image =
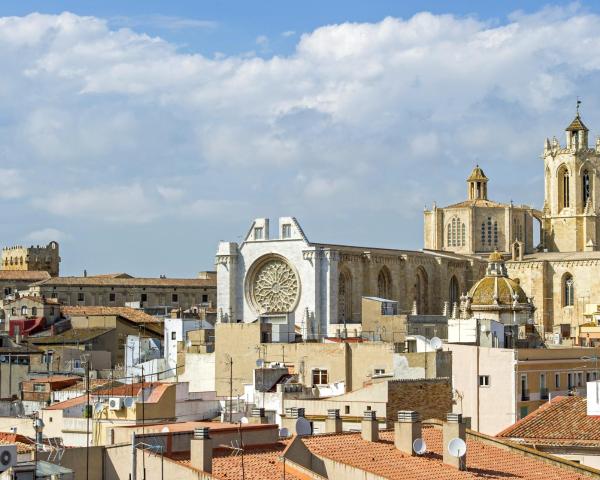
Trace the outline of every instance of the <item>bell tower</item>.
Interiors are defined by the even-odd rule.
[[[485,175],[482,169],[477,164],[467,179],[468,189],[468,199],[471,200],[487,200],[487,185],[488,179]]]
[[[543,213],[543,243],[546,250],[558,252],[593,251],[600,249],[600,221],[598,214],[600,195],[600,188],[597,184],[597,179],[600,172],[600,138],[596,142],[595,149],[588,146],[588,129],[581,119],[579,109],[580,101],[578,101],[576,115],[566,129],[566,146],[561,146],[555,136],[552,140],[546,139],[543,155],[545,174],[545,197]]]

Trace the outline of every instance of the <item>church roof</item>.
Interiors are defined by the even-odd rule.
[[[509,205],[485,199],[472,199],[470,200],[466,200],[455,204],[449,205],[443,208],[457,208],[474,206],[481,207],[499,207],[504,208],[509,206]]]
[[[474,285],[468,295],[471,299],[473,305],[494,305],[496,296],[499,305],[512,305],[513,301],[513,295],[516,294],[518,303],[527,303],[527,297],[525,293],[518,283],[514,280],[506,277],[498,277],[486,276]]]
[[[468,181],[476,181],[478,180],[487,181],[488,179],[485,175],[483,171],[479,166],[480,165],[476,165],[476,166],[472,171],[470,175],[467,180]]]
[[[579,131],[581,130],[588,131],[588,129],[582,121],[578,113],[575,118],[571,123],[566,129],[566,131]]]

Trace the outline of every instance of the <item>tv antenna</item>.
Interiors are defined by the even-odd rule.
[[[423,455],[427,450],[427,446],[425,441],[421,438],[416,438],[418,439],[415,439],[412,446],[414,451],[417,455]]]
[[[302,417],[300,417],[296,422],[295,427],[297,436],[302,436],[311,435],[312,433],[312,429],[310,423],[306,418]]]
[[[442,340],[438,337],[432,337],[429,342],[430,346],[433,350],[438,350],[442,348],[443,344]]]
[[[456,437],[451,440],[448,444],[448,451],[451,456],[459,458],[464,456],[466,454],[467,448],[465,441],[460,438]]]

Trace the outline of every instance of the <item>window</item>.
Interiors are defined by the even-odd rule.
[[[176,333],[177,332],[173,331],[171,333],[171,338],[172,340],[176,340]]]
[[[45,390],[45,384],[41,383],[34,383],[33,386],[33,391],[36,392],[44,392]]]
[[[375,368],[374,371],[374,375],[381,375],[385,374],[385,369],[381,368]]]
[[[577,384],[575,384],[579,387],[583,386],[583,372],[577,372],[576,375]]]
[[[83,302],[84,300],[84,294],[83,292],[79,292],[77,296],[77,301],[79,302]]]
[[[291,224],[285,224],[283,225],[282,226],[282,237],[283,239],[287,239],[291,238]]]
[[[115,302],[116,296],[116,294],[114,293],[110,293],[109,296],[109,301],[111,302]]]
[[[371,411],[371,406],[368,405],[366,408],[366,411]]]
[[[466,242],[466,228],[464,223],[462,223],[458,217],[453,217],[451,221],[447,224],[447,245],[450,247],[457,247],[464,246]]]
[[[24,316],[28,315],[28,307],[26,306],[22,306],[21,309],[21,315],[25,315]]]
[[[16,307],[12,307],[11,310],[11,315],[14,315],[12,316],[16,315]]]
[[[172,301],[173,303],[177,303],[178,301],[178,294],[172,294]]]
[[[489,375],[480,375],[479,378],[479,386],[482,387],[489,387],[490,385],[490,379]]]
[[[141,296],[141,302],[147,302],[147,295],[146,293],[142,293]]]
[[[202,303],[207,303],[208,301],[208,296],[207,294],[203,294],[202,297]]]
[[[545,373],[541,373],[540,376],[540,388],[546,388],[546,375]]]
[[[350,407],[349,405],[345,405],[344,409],[344,413],[347,415],[351,414],[350,413]]]
[[[520,418],[523,418],[527,416],[528,414],[528,407],[526,406],[521,406],[520,409]]]
[[[573,389],[575,386],[575,374],[571,372],[570,371],[567,375],[568,387],[569,390]]]
[[[566,167],[564,165],[559,174],[559,185],[561,189],[561,195],[559,195],[560,201],[559,199],[560,205],[564,208],[570,207],[570,200],[569,173]]]
[[[590,197],[590,178],[589,174],[587,170],[584,170],[582,180],[582,185],[583,201],[584,207]]]
[[[263,238],[263,227],[255,227],[254,230],[254,240],[262,240]]]
[[[31,311],[31,315],[35,317],[36,315],[37,317],[37,307],[32,307]]]
[[[563,281],[563,306],[574,306],[574,283],[573,278],[570,274],[566,274]]]
[[[328,384],[328,371],[323,369],[313,369],[312,374],[312,384],[315,385],[324,385]]]

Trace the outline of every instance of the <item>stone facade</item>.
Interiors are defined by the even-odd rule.
[[[510,253],[513,242],[517,241],[522,242],[525,253],[532,253],[534,249],[533,240],[534,218],[541,219],[541,213],[528,206],[517,206],[512,204],[503,204],[489,200],[487,196],[487,185],[488,179],[478,165],[467,179],[468,189],[468,200],[456,204],[441,208],[434,205],[432,209],[424,211],[424,245],[426,249],[454,252],[467,255],[478,254],[495,251]]]
[[[1,258],[1,269],[8,271],[46,271],[52,276],[58,276],[60,260],[59,251],[59,246],[57,242],[53,241],[44,247],[40,245],[27,247],[20,246],[6,247],[2,249]]]
[[[485,269],[485,261],[456,254],[386,249],[315,243],[307,239],[295,218],[288,217],[279,218],[278,234],[269,236],[269,219],[255,219],[243,243],[221,242],[216,255],[218,292],[217,304],[218,320],[222,322],[252,322],[259,318],[273,325],[273,334],[281,341],[293,341],[295,333],[295,327],[299,327],[304,338],[319,338],[325,335],[330,324],[361,323],[361,300],[363,296],[373,296],[395,300],[401,313],[442,314],[445,302],[458,301],[461,292],[466,292],[474,282],[482,276]]]

